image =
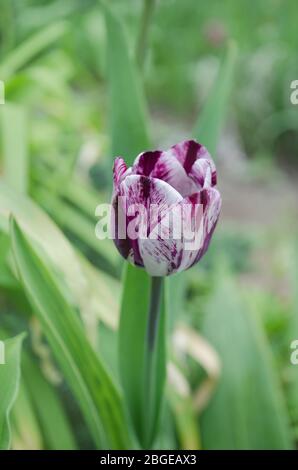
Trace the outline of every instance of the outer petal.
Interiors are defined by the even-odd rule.
[[[201,259],[208,247],[220,213],[221,203],[221,198],[219,192],[213,188],[208,188],[183,199],[180,204],[182,206],[188,205],[190,210],[183,212],[183,220],[187,228],[192,226],[192,230],[196,236],[195,243],[189,244],[190,241],[188,237],[184,234],[179,265],[176,267],[175,271],[179,272],[188,269]]]
[[[127,170],[127,166],[123,158],[121,157],[117,157],[114,162],[113,171],[113,173],[114,187],[117,188],[123,179],[125,174]]]
[[[181,201],[178,201],[172,205],[154,227],[147,239],[140,239],[139,244],[140,250],[146,271],[153,276],[166,276],[176,271],[180,265],[183,251],[183,240],[179,237],[175,238],[177,220],[175,216],[175,210],[178,208]]]
[[[156,150],[154,151],[147,151],[140,154],[138,156],[136,159],[132,168],[132,173],[134,174],[146,176],[151,176],[151,174],[162,153],[162,151]]]
[[[198,218],[196,227],[198,238],[198,245],[193,249],[187,249],[189,241],[182,237],[176,240],[173,236],[175,223],[171,226],[171,232],[168,238],[161,239],[160,237],[156,239],[149,238],[145,240],[139,239],[139,248],[145,268],[149,274],[156,276],[165,276],[188,269],[201,259],[207,249],[217,222],[221,205],[221,200],[219,192],[215,189],[209,188],[196,193],[189,197],[185,198],[177,204],[172,206],[170,213],[172,213],[183,204],[187,204],[192,207],[187,216],[182,211],[185,223],[190,225],[194,220],[194,213],[196,205],[201,205],[203,212],[197,214]],[[161,233],[166,232],[167,228],[167,218],[165,217],[160,221]]]
[[[218,190],[214,188],[206,188],[199,193],[200,197],[200,203],[203,204],[203,233],[204,241],[203,245],[196,255],[195,259],[190,266],[194,265],[196,263],[200,260],[207,250],[213,233],[217,223],[219,216],[221,208],[221,203],[222,203],[220,194]]]
[[[182,254],[180,260],[180,262],[176,270],[179,272],[186,270],[194,263],[199,251],[202,250],[204,243],[204,205],[202,204],[200,191],[183,199],[180,204],[184,210],[182,211],[184,228],[192,229],[193,237],[191,248],[188,243],[192,242],[184,231],[183,235]],[[196,243],[194,244],[195,239]]]
[[[146,228],[155,226],[159,219],[162,219],[168,211],[168,207],[182,200],[181,195],[173,188],[165,182],[160,180],[137,175],[128,175],[120,185],[118,193],[113,197],[113,206],[118,209],[115,212],[116,217],[115,226],[118,230],[118,220],[119,215],[118,210],[122,211],[122,215],[126,221],[126,227],[136,217],[127,215],[127,208],[132,205],[137,204],[141,204],[146,207],[148,216]],[[117,237],[117,230],[116,235],[115,243],[122,256],[129,259],[135,264],[147,268],[146,264],[151,266],[153,264],[157,269],[152,268],[150,272],[154,275],[159,275],[160,269],[160,261],[156,254],[152,255],[151,265],[146,258],[146,263],[143,257],[144,253],[141,247],[143,241],[140,237],[135,240],[128,238],[121,240]],[[153,220],[150,220],[150,204],[155,204],[158,209],[158,214],[153,214]],[[119,205],[117,196],[121,196],[126,198],[126,207],[123,206],[121,200]],[[146,231],[144,227],[137,224],[137,229],[140,234]],[[147,254],[145,249],[145,255]]]

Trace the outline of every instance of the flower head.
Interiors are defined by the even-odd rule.
[[[144,268],[151,276],[164,276],[187,269],[199,261],[207,249],[219,216],[221,205],[220,192],[215,188],[217,180],[216,168],[206,148],[194,140],[189,140],[177,144],[165,151],[147,151],[140,154],[136,159],[132,167],[128,169],[122,157],[116,158],[114,165],[114,187],[112,201],[113,208],[112,223],[116,247],[122,256],[134,264]]]

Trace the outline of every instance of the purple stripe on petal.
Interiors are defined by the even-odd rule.
[[[157,224],[158,218],[156,214],[154,215],[152,222],[150,219],[150,205],[155,204],[160,218],[168,212],[168,207],[181,201],[182,197],[178,192],[165,182],[160,180],[138,175],[129,175],[122,182],[119,189],[119,195],[126,198],[126,207],[137,204],[142,204],[147,210],[147,225],[144,227],[137,224],[138,233],[148,233],[148,229]],[[129,239],[127,244],[124,244],[124,248],[129,248],[129,256],[135,264],[142,266],[143,264],[143,257],[140,248],[141,239],[137,238],[136,240]],[[126,222],[127,226],[133,220],[135,216],[131,216],[126,214]],[[120,243],[122,250],[122,241]],[[117,246],[118,241],[115,241]]]
[[[187,173],[189,172],[192,166],[198,157],[203,146],[194,140],[187,140],[179,143],[171,147],[168,152],[170,152],[180,163]]]
[[[188,174],[197,158],[199,151],[202,146],[194,140],[189,140],[191,141],[186,142],[186,149],[187,147],[184,163],[183,165],[186,172]]]
[[[215,171],[213,172],[212,173],[212,181],[211,179],[212,183],[212,186],[216,186],[217,184],[217,172]]]
[[[170,150],[163,152],[153,170],[151,174],[152,177],[165,181],[169,184],[180,193],[183,197],[192,193],[198,190],[199,188],[196,183],[192,178],[189,178],[184,169],[179,162],[175,157],[170,148]]]
[[[125,162],[123,158],[121,157],[117,157],[114,162],[113,170],[113,174],[114,184],[116,188],[121,182],[127,170],[127,167]]]
[[[141,153],[137,158],[133,166],[132,173],[137,174],[145,176],[150,176],[162,152],[158,150],[154,150],[156,151],[149,151]]]
[[[164,204],[172,204],[182,200],[182,196],[172,187],[166,182],[158,179],[146,177],[138,175],[128,175],[121,184],[120,189],[121,195],[127,196],[128,200],[127,203],[154,204],[159,204],[161,208]]]
[[[121,211],[124,216],[120,220],[125,220],[126,209],[121,204],[119,208],[119,200],[118,198],[119,194],[115,194],[112,200],[112,204],[114,211],[112,214],[111,227],[112,225],[112,233],[115,233],[115,237],[114,241],[117,248],[120,254],[126,259],[128,258],[132,250],[131,241],[127,237],[124,239],[118,238],[119,219],[118,221],[119,211]]]
[[[199,185],[201,189],[205,187],[210,187],[212,184],[212,165],[209,159],[202,158],[197,160],[196,161],[191,169],[190,174],[190,175]]]
[[[115,160],[114,169],[114,189],[112,202],[116,211],[114,223],[116,236],[115,243],[122,256],[136,265],[144,267],[148,273],[154,276],[164,276],[187,269],[201,259],[208,247],[219,216],[221,205],[221,198],[219,193],[214,187],[217,181],[216,168],[206,148],[194,140],[187,140],[180,143],[163,152],[158,150],[145,152],[139,155],[132,168],[127,168],[123,159],[119,157]],[[117,238],[126,233],[126,239]],[[119,224],[121,231],[121,235],[117,233]],[[118,196],[122,198],[119,202]]]
[[[204,243],[203,247],[199,251],[192,265],[196,263],[200,260],[207,250],[215,228],[218,221],[219,216],[221,208],[221,203],[222,203],[220,194],[218,190],[214,188],[205,188],[200,193],[200,201],[204,207],[204,216],[203,220],[204,228]]]
[[[184,230],[186,226],[189,230],[191,227],[191,233],[197,241],[197,245],[190,249],[188,245],[191,241],[189,237],[185,235],[191,235],[183,232],[183,249],[181,258],[179,263],[176,267],[176,271],[180,272],[189,268],[193,263],[196,257],[204,242],[203,225],[203,210],[200,192],[197,192],[183,199],[180,204],[184,211],[182,211]],[[194,244],[194,239],[192,241]]]
[[[140,251],[146,271],[153,276],[166,276],[176,271],[176,266],[179,265],[182,254],[182,244],[181,240],[168,239],[164,240],[152,239],[148,238],[148,239],[139,240]]]

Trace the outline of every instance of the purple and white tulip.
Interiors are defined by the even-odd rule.
[[[114,175],[114,187],[112,200],[113,214],[114,241],[118,250],[123,257],[136,265],[144,268],[152,276],[165,276],[188,269],[200,260],[207,250],[220,213],[221,203],[221,197],[219,191],[215,188],[217,179],[215,166],[206,148],[194,140],[189,140],[177,144],[165,151],[147,151],[140,154],[136,159],[132,167],[128,168],[121,157],[116,158],[113,171]],[[200,223],[194,226],[201,232],[199,245],[194,249],[186,249],[184,236],[176,238],[173,234],[173,228],[175,224],[175,209],[186,205],[192,208],[200,206],[202,210]],[[147,233],[146,237],[139,236],[135,237],[119,237],[119,232],[126,232],[127,226],[137,214],[131,215],[126,209],[131,205],[142,205],[147,208],[151,218],[150,223],[146,219],[146,227],[141,226],[145,220],[139,217],[135,228],[137,233]],[[162,237],[154,232],[157,225],[163,230],[163,222],[169,219],[169,211],[174,218],[167,237]],[[184,217],[183,222],[189,226],[193,225],[194,212],[190,210]],[[148,209],[152,205],[158,208],[158,214],[154,216]]]

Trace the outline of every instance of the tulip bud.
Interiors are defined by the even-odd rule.
[[[165,276],[188,269],[200,260],[207,250],[220,213],[221,197],[216,187],[216,168],[206,148],[194,140],[188,140],[175,145],[166,151],[149,151],[141,153],[136,159],[132,167],[128,168],[121,157],[116,158],[113,171],[114,177],[114,186],[112,200],[112,224],[115,245],[122,256],[137,266],[143,267],[152,276]]]

